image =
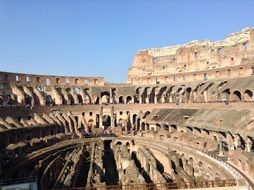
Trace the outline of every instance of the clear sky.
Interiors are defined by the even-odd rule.
[[[127,78],[127,72],[132,63],[136,51],[143,48],[156,47],[183,43],[197,39],[204,39],[217,40],[222,39],[228,34],[249,26],[254,28],[254,0],[137,0],[0,0],[0,70],[5,71],[41,74],[84,76],[104,76],[108,82],[125,82]]]

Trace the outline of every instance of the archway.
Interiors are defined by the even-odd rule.
[[[104,115],[102,119],[102,125],[104,126],[104,130],[105,129],[111,126],[111,117],[108,115]]]
[[[83,99],[81,95],[81,91],[80,88],[75,88],[74,91],[75,95],[76,93],[77,99],[79,104],[83,104]]]
[[[106,91],[105,91],[101,93],[101,102],[102,104],[106,104],[110,103],[110,93]]]
[[[141,126],[141,130],[144,131],[145,131],[145,122],[142,122]]]
[[[88,131],[91,132],[91,130],[94,126],[94,120],[93,119],[89,119],[88,122]]]
[[[157,102],[157,96],[155,95],[157,95],[159,90],[159,86],[157,86],[151,89],[147,88],[149,89],[147,89],[147,95],[149,99],[149,103],[153,103]],[[148,93],[149,92],[150,90],[150,93]]]
[[[137,131],[141,130],[140,129],[140,118],[138,118],[137,121]]]
[[[64,97],[62,93],[62,89],[60,87],[56,87],[58,88],[55,88],[57,93],[57,95],[53,95],[54,97],[54,101],[58,103],[55,104],[60,104],[67,105],[68,102],[67,101]]]
[[[118,99],[119,104],[124,104],[123,96],[120,96]]]
[[[233,98],[232,96],[233,100],[234,101],[236,102],[241,101],[241,93],[238,91],[234,91],[233,94]]]
[[[51,96],[52,95],[46,95],[46,104],[47,106],[51,106],[54,105],[54,101]]]
[[[128,104],[132,103],[132,97],[131,96],[127,96],[126,99],[126,104]]]
[[[252,91],[248,90],[247,89],[244,93],[244,101],[248,102],[249,101],[253,101],[253,95]]]
[[[146,112],[145,113],[143,116],[143,120],[144,119],[150,114],[150,111],[148,111]]]
[[[25,99],[25,105],[29,105],[32,106],[32,97],[28,96],[26,96]]]
[[[228,100],[229,102],[230,90],[231,89],[227,89],[225,90],[221,93],[222,95],[222,102],[224,100]]]
[[[99,104],[99,97],[95,97],[94,102],[94,104]]]
[[[191,87],[187,88],[185,93],[186,95],[186,103],[189,103],[191,100],[191,88],[189,88]]]
[[[0,105],[3,105],[3,98],[4,97],[0,96]]]
[[[75,101],[73,95],[71,94],[71,90],[72,89],[68,88],[66,90],[67,95],[71,105],[75,104]]]
[[[137,115],[138,114],[133,114],[132,119],[133,124],[135,124],[136,123]]]
[[[82,88],[81,92],[83,99],[83,103],[87,104],[91,104],[92,103],[92,99],[88,88],[86,88],[83,90]],[[97,97],[95,98],[94,99],[95,104],[99,104],[99,97]]]

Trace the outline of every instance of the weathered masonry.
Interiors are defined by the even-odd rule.
[[[82,187],[88,190],[93,188],[102,189],[108,188],[123,189],[177,189],[197,188],[232,189],[249,189],[253,187],[254,179],[254,37],[254,29],[250,28],[231,34],[221,41],[211,42],[207,40],[201,41],[194,41],[181,45],[141,50],[135,55],[133,64],[128,72],[128,81],[124,84],[111,84],[106,82],[103,77],[80,77],[39,75],[19,73],[0,72],[0,189],[11,184],[27,183],[30,179],[34,179],[39,189],[57,189]]]

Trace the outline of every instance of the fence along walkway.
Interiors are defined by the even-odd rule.
[[[168,183],[158,183],[138,184],[121,185],[107,186],[102,186],[89,187],[69,188],[65,189],[68,190],[135,190],[157,190],[176,189],[182,189],[201,188],[209,188],[228,187],[233,187],[237,185],[236,180],[232,179],[228,179],[230,180],[226,180],[206,181],[201,181],[193,183],[184,183],[186,182],[178,183],[172,183],[174,182]]]

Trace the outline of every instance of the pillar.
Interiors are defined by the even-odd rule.
[[[223,156],[223,149],[222,140],[220,140],[219,143],[219,156]]]
[[[103,106],[101,106],[100,112],[99,123],[99,127],[102,127],[103,123]]]
[[[149,102],[149,96],[146,96],[145,101],[146,104],[150,103]]]
[[[235,148],[238,148],[240,145],[240,138],[237,136],[235,136],[234,141]]]
[[[253,143],[249,138],[247,138],[246,143],[246,150],[247,152],[251,152],[251,150]]]
[[[114,106],[112,106],[111,109],[111,126],[114,127],[115,127],[115,119],[114,110]]]

